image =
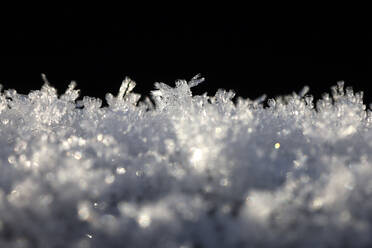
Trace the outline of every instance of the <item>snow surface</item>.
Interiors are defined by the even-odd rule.
[[[301,93],[267,100],[268,107],[263,107],[264,97],[255,101],[239,98],[233,103],[234,93],[219,90],[213,98],[206,95],[192,96],[190,88],[199,84],[204,79],[196,77],[189,82],[178,80],[174,88],[157,82],[151,96],[155,105],[148,99],[139,102],[140,95],[131,92],[136,84],[128,78],[124,80],[117,96],[107,94],[108,107],[101,107],[102,100],[90,97],[77,101],[79,94],[73,82],[63,95],[58,96],[56,90],[46,82],[42,88],[25,95],[19,94],[14,90],[5,90],[0,95],[0,247],[39,247],[43,248],[64,247],[163,247],[194,248],[241,247],[372,247],[372,114],[362,102],[362,93],[354,93],[349,87],[344,91],[343,82],[332,88],[332,95],[326,94],[315,104],[306,87]]]

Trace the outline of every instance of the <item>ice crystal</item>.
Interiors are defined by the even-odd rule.
[[[265,108],[266,96],[254,100],[239,98],[231,91],[220,90],[212,97],[205,95],[193,96],[191,90],[205,79],[196,76],[190,82],[179,80],[174,88],[162,83],[156,83],[152,96],[153,103],[147,98],[139,102],[140,94],[133,93],[135,82],[126,77],[117,95],[106,94],[107,107],[103,107],[100,99],[87,96],[78,101],[79,91],[73,81],[64,94],[59,96],[43,75],[45,83],[42,88],[23,95],[11,90],[1,91],[0,97],[0,247],[39,247],[43,248],[64,247],[203,247],[368,247],[372,245],[372,148],[371,111],[363,104],[363,93],[355,93],[341,82],[315,103],[307,86],[299,93],[268,100]]]

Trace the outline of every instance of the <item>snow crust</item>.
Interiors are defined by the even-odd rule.
[[[342,81],[315,103],[312,96],[308,95],[308,87],[299,93],[267,100],[268,107],[264,107],[264,98],[254,100],[238,98],[233,102],[234,93],[220,90],[212,97],[205,95],[193,96],[190,89],[204,80],[197,76],[188,82],[179,79],[174,88],[162,83],[156,83],[151,99],[140,100],[140,95],[132,92],[136,84],[126,77],[117,95],[107,94],[108,107],[103,107],[100,99],[89,97],[78,100],[79,92],[73,82],[61,96],[47,83],[40,89],[23,96],[14,90],[1,91],[0,97],[0,247],[39,247],[43,248],[64,247],[163,247],[194,248],[243,247],[372,247],[372,114],[363,103],[363,95],[343,86]]]

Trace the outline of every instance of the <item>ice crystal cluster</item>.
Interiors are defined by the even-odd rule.
[[[73,82],[61,96],[47,82],[42,88],[23,95],[13,90],[1,91],[0,99],[0,248],[30,247],[51,248],[57,247],[96,248],[126,247],[199,248],[235,247],[372,247],[372,114],[362,102],[363,95],[344,88],[342,82],[332,89],[332,95],[326,94],[315,103],[306,86],[301,93],[270,99],[264,104],[264,99],[252,100],[234,97],[234,93],[220,90],[212,97],[205,95],[193,96],[190,89],[204,79],[196,77],[189,82],[178,80],[174,88],[157,82],[151,98],[139,101],[140,95],[133,93],[135,83],[128,78],[124,81],[117,95],[107,94],[108,107],[103,107],[100,99],[85,97],[78,101],[79,93]]]

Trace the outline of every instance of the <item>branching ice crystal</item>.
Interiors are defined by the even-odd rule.
[[[218,90],[212,98],[206,94],[193,97],[191,89],[205,80],[198,75],[189,81],[178,80],[175,87],[155,82],[155,90],[151,92],[154,104],[147,98],[140,102],[140,95],[133,92],[136,83],[126,77],[115,97],[111,92],[106,95],[107,107],[102,107],[102,100],[85,96],[80,101],[75,81],[71,83],[63,94],[59,96],[43,74],[44,86],[24,96],[13,90],[0,91],[0,247],[39,247],[43,248],[64,247],[202,247],[370,247],[372,243],[372,113],[363,102],[363,94],[344,87],[342,81],[315,103],[306,86],[301,92],[266,100],[265,95],[255,100],[236,98],[233,91]]]

